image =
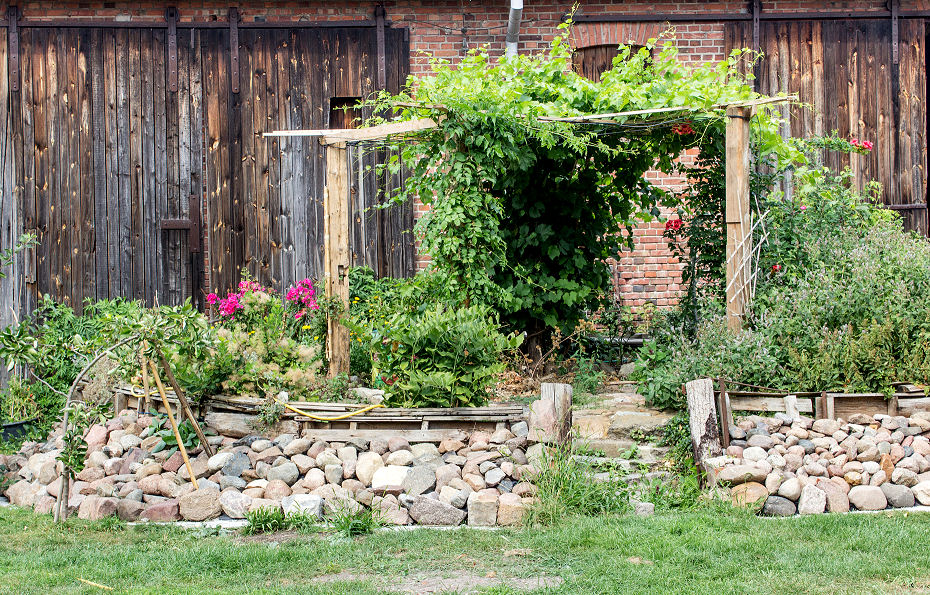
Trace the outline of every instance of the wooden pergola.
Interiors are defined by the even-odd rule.
[[[385,140],[391,137],[405,136],[438,127],[435,119],[425,118],[356,129],[284,130],[265,133],[264,137],[319,137],[326,150],[326,180],[324,194],[324,282],[326,296],[338,299],[347,311],[349,306],[348,270],[350,263],[348,195],[349,187],[348,144]],[[727,233],[726,264],[726,307],[728,326],[735,331],[740,329],[750,296],[752,248],[752,225],[750,211],[750,119],[760,105],[796,100],[797,96],[765,98],[736,103],[714,105],[714,109],[724,109],[726,114],[726,202],[725,221]],[[335,315],[328,319],[327,354],[330,375],[349,372],[350,333]],[[544,120],[577,123],[621,124],[616,118],[638,117],[646,119],[675,112],[698,111],[694,108],[678,107],[567,117],[551,117]],[[442,106],[418,106],[441,110]]]

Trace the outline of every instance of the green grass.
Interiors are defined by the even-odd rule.
[[[890,593],[930,591],[930,560],[926,553],[930,528],[930,514],[829,515],[781,520],[760,518],[736,511],[704,509],[646,517],[616,516],[567,518],[552,527],[498,531],[384,531],[352,540],[335,535],[294,534],[256,538],[210,535],[163,527],[130,528],[118,523],[88,523],[74,519],[57,528],[48,517],[10,508],[0,509],[0,590],[18,593],[103,593],[78,578],[113,587],[116,592],[151,593],[378,593],[408,575],[452,576],[463,573],[482,578],[492,571],[505,581],[544,575],[561,577],[564,581],[553,593]],[[315,576],[345,574],[336,581],[313,583]],[[488,593],[523,592],[505,587],[489,588]]]

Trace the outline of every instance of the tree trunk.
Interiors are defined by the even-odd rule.
[[[686,383],[687,404],[689,415],[689,426],[691,434],[695,464],[702,467],[705,460],[712,457],[720,456],[722,452],[714,402],[713,383],[712,379],[699,379]]]

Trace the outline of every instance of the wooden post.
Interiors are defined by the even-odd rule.
[[[189,459],[186,448],[180,435],[177,423],[175,422],[171,408],[167,398],[165,390],[154,362],[149,362],[153,376],[154,381],[164,406],[176,440],[185,465],[189,473],[191,482],[195,490],[199,489],[197,479]]]
[[[349,238],[349,214],[348,159],[346,143],[339,140],[327,143],[326,158],[326,185],[324,193],[324,271],[326,295],[339,300],[347,313],[349,305],[349,290],[348,271],[350,263]],[[339,315],[329,317],[327,335],[327,353],[330,377],[349,372],[350,337],[348,329],[339,322]]]
[[[690,381],[686,385],[687,403],[689,415],[689,425],[696,465],[701,466],[706,459],[713,457],[720,456],[722,452],[714,401],[713,381],[708,378]]]
[[[786,395],[784,398],[784,402],[786,414],[794,420],[798,420],[800,417],[800,413],[798,408],[797,399],[797,395]]]
[[[554,443],[560,446],[571,446],[572,434],[572,402],[573,390],[571,384],[549,383],[541,383],[540,388],[540,394],[541,400],[548,400],[553,403],[555,415],[555,428]]]
[[[730,329],[736,331],[740,330],[748,299],[748,286],[751,274],[749,257],[752,248],[750,234],[750,127],[751,107],[728,107],[727,111],[726,140],[726,200],[725,219],[727,231],[726,259],[726,302],[727,324]]]
[[[723,449],[729,446],[730,437],[729,432],[733,422],[729,408],[726,382],[722,377],[718,383],[719,388],[717,400],[717,410],[720,416],[720,433]]]

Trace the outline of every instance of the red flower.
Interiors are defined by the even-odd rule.
[[[780,264],[774,264],[771,268],[773,274],[779,272],[781,269],[782,268]]]
[[[862,147],[867,150],[871,150],[873,147],[873,143],[869,141],[862,141],[861,146]]]
[[[694,131],[689,122],[686,122],[675,125],[672,129],[673,133],[680,135],[694,134]]]
[[[682,220],[678,219],[673,220],[668,220],[665,225],[665,230],[668,231],[672,230],[677,232],[681,229],[682,225]]]

